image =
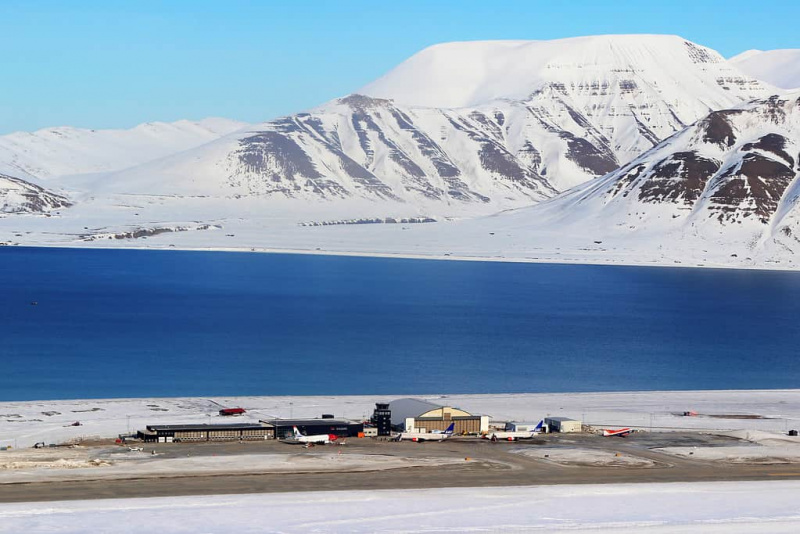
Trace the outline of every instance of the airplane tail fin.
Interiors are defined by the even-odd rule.
[[[543,430],[544,419],[542,419],[536,426],[533,430],[533,433],[541,433]]]
[[[296,426],[293,426],[293,433],[295,438],[298,438],[303,436],[303,435],[298,429]]]
[[[444,434],[451,435],[454,433],[454,423],[451,423],[447,428],[444,433]]]

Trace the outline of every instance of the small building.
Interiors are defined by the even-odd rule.
[[[364,432],[364,426],[363,422],[353,422],[348,420],[331,418],[325,418],[315,419],[282,419],[262,420],[261,422],[274,428],[275,436],[278,439],[293,438],[293,428],[297,427],[300,432],[306,435],[333,434],[340,438],[353,437],[357,437]]]
[[[231,416],[242,415],[246,413],[246,409],[240,408],[224,408],[218,411],[220,416]]]
[[[187,424],[165,425],[148,425],[145,430],[137,432],[137,437],[145,442],[158,442],[162,443],[183,442],[216,441],[262,440],[275,438],[274,428],[268,425],[257,423],[243,423],[241,424]]]
[[[406,398],[393,401],[389,404],[391,415],[392,427],[409,432],[420,432],[443,431],[453,422],[455,434],[488,432],[489,426],[489,417],[484,415],[476,415],[455,407],[445,406],[418,399]]]
[[[582,432],[582,422],[580,421],[565,417],[548,417],[544,420],[549,432],[558,432],[563,433],[578,432]]]
[[[378,437],[379,433],[378,428],[370,426],[370,427],[365,426],[363,431],[364,437]]]

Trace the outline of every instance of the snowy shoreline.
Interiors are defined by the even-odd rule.
[[[783,390],[654,391],[638,392],[396,395],[332,396],[234,396],[115,399],[90,399],[0,402],[0,446],[29,447],[38,442],[60,443],[93,438],[107,439],[153,424],[210,423],[230,421],[217,414],[222,407],[244,407],[248,413],[237,420],[254,421],[266,418],[319,417],[323,413],[332,413],[340,417],[363,420],[371,415],[376,403],[409,396],[461,408],[473,413],[488,415],[495,421],[523,421],[538,420],[546,416],[563,416],[581,420],[590,425],[605,426],[628,426],[647,430],[736,431],[742,430],[780,433],[800,428],[800,389]],[[685,411],[698,412],[697,416],[685,417]],[[78,420],[82,426],[70,426]]]
[[[417,260],[476,262],[523,264],[570,265],[669,268],[686,269],[715,269],[775,272],[800,272],[800,265],[793,267],[777,265],[735,265],[709,262],[694,264],[612,259],[605,261],[594,258],[540,258],[457,255],[447,254],[419,254],[376,252],[322,250],[257,247],[200,247],[178,246],[127,246],[123,244],[119,246],[87,246],[83,244],[36,244],[22,245],[4,247],[10,249],[19,248],[54,249],[156,251],[248,253],[257,254],[296,255],[346,257]]]

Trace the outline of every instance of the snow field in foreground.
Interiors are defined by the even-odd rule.
[[[364,471],[378,471],[414,467],[429,467],[460,463],[464,461],[453,458],[417,458],[380,455],[323,453],[314,454],[240,454],[229,456],[202,456],[181,458],[151,459],[150,455],[135,452],[125,455],[105,456],[101,459],[91,459],[87,449],[74,449],[60,450],[55,454],[67,456],[48,462],[36,461],[37,452],[52,453],[47,450],[21,449],[12,454],[6,453],[0,454],[0,484],[53,481],[63,481],[136,478],[147,476],[170,476],[201,472],[206,475],[221,474],[252,474],[261,472],[294,474],[307,472]]]
[[[181,497],[14,504],[0,504],[0,533],[58,533],[105,532],[113,525],[113,532],[139,532],[144,525],[158,525],[159,530],[173,533],[220,532],[445,532],[541,531],[564,530],[575,532],[631,528],[638,532],[796,532],[800,514],[800,482],[795,481],[653,484],[536,486],[513,488],[479,488],[320,492],[226,496]]]

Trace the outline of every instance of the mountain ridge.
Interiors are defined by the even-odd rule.
[[[785,100],[786,93],[743,73],[715,51],[675,36],[646,36],[644,45],[634,45],[639,36],[605,36],[552,41],[493,41],[488,48],[511,51],[499,64],[514,64],[521,55],[539,55],[522,81],[514,79],[507,94],[492,93],[492,69],[476,69],[486,79],[454,96],[475,99],[468,107],[431,107],[373,94],[354,93],[307,110],[254,125],[233,124],[227,129],[158,153],[144,149],[127,165],[113,164],[113,158],[89,158],[80,169],[69,158],[57,164],[4,166],[0,136],[0,171],[24,180],[65,189],[73,206],[56,217],[64,235],[87,242],[139,235],[155,239],[162,233],[195,243],[224,241],[251,248],[268,238],[293,248],[288,236],[312,244],[315,235],[335,235],[339,248],[349,235],[372,235],[360,221],[440,221],[393,238],[448,239],[457,244],[460,228],[498,257],[515,247],[555,246],[548,236],[564,235],[581,250],[604,248],[606,242],[631,243],[630,247],[670,247],[688,243],[699,250],[715,246],[744,255],[759,243],[793,249],[794,228],[797,153],[794,133],[777,124],[781,106],[769,108],[769,101]],[[400,80],[398,89],[426,94],[427,86],[415,78]],[[410,252],[426,246],[421,241],[404,244]],[[375,83],[403,73],[402,65]],[[462,47],[462,43],[439,45],[439,51]],[[35,225],[46,234],[52,219]],[[748,113],[754,105],[774,111]],[[750,124],[739,123],[739,116],[750,114]],[[63,175],[64,169],[84,172],[76,176]],[[487,220],[482,216],[512,210]],[[47,134],[60,140],[58,128]],[[221,227],[238,229],[215,234]]]
[[[132,166],[177,152],[198,146],[246,126],[246,123],[220,118],[208,118],[198,121],[181,120],[170,123],[160,122],[143,123],[128,129],[96,129],[76,128],[68,126],[45,128],[32,132],[15,132],[0,136],[0,161],[5,169],[15,174],[44,179],[65,175],[105,172]]]

